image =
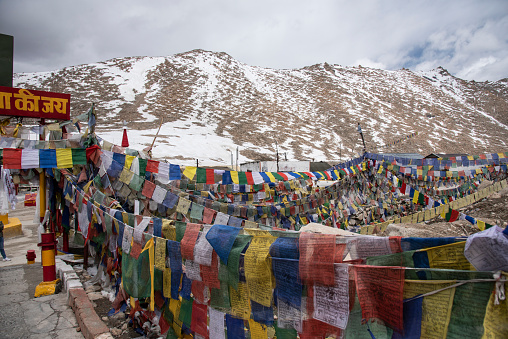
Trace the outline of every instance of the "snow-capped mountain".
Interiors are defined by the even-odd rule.
[[[368,152],[385,153],[461,153],[476,154],[508,151],[508,79],[491,82],[466,81],[455,77],[442,68],[425,72],[414,72],[406,69],[390,71],[361,67],[346,67],[324,63],[297,69],[272,69],[246,65],[223,53],[196,50],[167,57],[126,57],[93,64],[74,66],[51,72],[14,74],[14,87],[66,93],[71,94],[71,117],[84,113],[94,102],[98,118],[97,135],[115,144],[121,144],[123,120],[127,121],[130,148],[142,149],[151,144],[161,122],[162,126],[153,151],[154,158],[184,165],[196,164],[197,158],[200,165],[228,165],[239,147],[239,162],[275,159],[275,148],[289,160],[324,160],[334,163],[357,155],[363,149],[356,123],[361,124]],[[417,131],[418,136],[392,146],[385,145]]]

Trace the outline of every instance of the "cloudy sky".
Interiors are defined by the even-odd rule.
[[[405,68],[413,70],[428,70],[441,66],[457,77],[475,81],[496,80],[508,77],[508,0],[424,0],[420,1],[330,0],[258,0],[254,1],[228,0],[94,0],[79,1],[58,0],[0,0],[0,33],[14,35],[14,72],[33,72],[55,70],[68,66],[101,61],[123,56],[166,56],[195,49],[223,52],[246,64],[274,68],[297,68],[323,62],[348,66],[360,65],[390,70]]]

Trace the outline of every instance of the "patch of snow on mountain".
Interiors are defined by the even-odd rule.
[[[136,60],[128,60],[132,63],[131,67],[127,72],[118,67],[110,65],[102,68],[105,70],[105,75],[110,75],[114,78],[113,83],[118,86],[121,96],[127,101],[131,102],[135,100],[135,95],[146,92],[145,82],[148,71],[152,70],[160,64],[164,62],[165,58],[161,57],[146,57]]]

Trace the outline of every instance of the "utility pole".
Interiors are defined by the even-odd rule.
[[[279,172],[279,160],[278,145],[277,141],[275,139],[276,147],[276,160],[277,172]]]
[[[233,154],[230,150],[231,158],[231,168],[233,171]]]
[[[239,148],[237,145],[236,154],[236,166],[235,170],[238,170],[238,162],[239,152]]]
[[[366,151],[366,148],[364,138],[361,127],[359,122],[358,121],[358,125],[357,129],[360,134],[363,144],[363,153],[367,152]]]

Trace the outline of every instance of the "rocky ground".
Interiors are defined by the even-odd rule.
[[[86,287],[85,290],[97,314],[109,328],[111,333],[114,338],[122,339],[143,337],[132,328],[130,323],[130,319],[126,313],[120,311],[116,314],[108,317],[108,313],[112,308],[112,302],[109,298],[112,292],[111,288],[103,289],[100,284],[95,284]],[[82,283],[89,282],[92,278],[89,271],[79,268],[75,268],[75,270]],[[94,268],[90,272],[95,273]]]
[[[389,236],[418,237],[457,237],[468,236],[480,231],[476,225],[472,225],[468,220],[459,220],[452,222],[446,222],[439,216],[432,220],[425,222],[414,224],[393,224],[389,225],[385,232],[378,235]],[[459,209],[460,212],[477,219],[492,225],[497,225],[504,228],[508,225],[508,187],[498,192],[493,193],[489,196],[471,205]]]

